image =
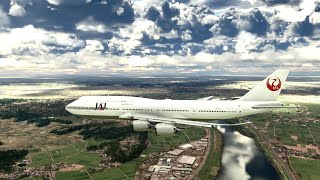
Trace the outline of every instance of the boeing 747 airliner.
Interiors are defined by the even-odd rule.
[[[133,127],[135,131],[147,131],[154,125],[157,135],[169,135],[178,132],[181,125],[205,127],[211,127],[221,125],[216,123],[202,122],[206,120],[229,119],[271,111],[278,108],[285,108],[282,102],[276,100],[283,87],[289,72],[288,70],[277,70],[257,85],[251,90],[243,96],[235,100],[213,100],[209,97],[196,100],[169,100],[171,99],[159,100],[127,96],[83,96],[66,106],[67,111],[75,115],[100,117],[108,119],[112,119],[116,118],[123,119],[129,119],[133,120]],[[203,120],[201,121],[193,121],[195,120]]]

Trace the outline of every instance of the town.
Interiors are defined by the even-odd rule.
[[[162,179],[190,179],[195,175],[197,171],[201,166],[205,159],[207,155],[208,141],[208,137],[185,144],[181,145],[177,148],[166,152],[152,153],[148,155],[148,158],[142,166],[138,170],[139,174],[141,174],[143,179],[149,179],[153,180]]]

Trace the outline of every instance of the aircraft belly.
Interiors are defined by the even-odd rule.
[[[176,113],[160,113],[159,116],[162,116],[168,118],[180,119],[191,120],[214,120],[229,119],[237,117],[237,115],[235,114],[227,114],[229,115],[218,113],[199,113],[195,114],[191,113],[180,114]]]
[[[98,110],[75,110],[72,112],[71,113],[82,116],[92,116],[99,117],[97,116],[106,117],[118,117],[124,113],[114,111]]]

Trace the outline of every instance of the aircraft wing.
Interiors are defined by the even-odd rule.
[[[167,118],[159,116],[150,115],[146,114],[133,114],[129,113],[131,114],[124,115],[121,117],[120,115],[120,118],[124,118],[131,117],[131,119],[142,120],[144,120],[155,123],[165,123],[179,125],[195,126],[200,127],[206,127],[208,128],[220,126],[232,126],[243,125],[251,123],[252,122],[248,122],[233,124],[226,124],[216,123],[206,122],[187,120],[179,119]]]
[[[256,109],[265,109],[272,108],[270,109],[276,108],[274,109],[283,108],[297,108],[301,107],[297,105],[296,106],[292,106],[278,105],[274,105],[270,104],[272,105],[256,105],[251,108]]]

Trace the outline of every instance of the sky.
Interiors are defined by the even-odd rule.
[[[123,0],[0,0],[0,76],[58,75],[76,75],[133,74],[214,74],[249,74],[270,73],[276,69],[288,69],[295,73],[320,75],[320,0],[165,0],[137,0],[133,1]]]

